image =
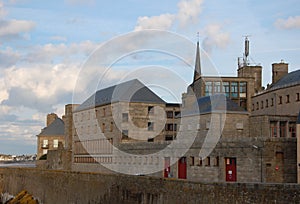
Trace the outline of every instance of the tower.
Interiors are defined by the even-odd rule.
[[[201,68],[200,55],[199,40],[197,41],[196,54],[195,66],[194,73],[194,77],[193,82],[197,81],[200,77],[201,79]]]
[[[238,77],[246,77],[253,78],[254,80],[254,92],[256,93],[262,90],[262,66],[260,65],[251,65],[249,61],[249,56],[250,44],[248,36],[246,36],[245,39],[245,49],[242,61],[241,63],[241,58],[238,58]]]
[[[287,74],[288,74],[288,63],[285,63],[282,59],[280,63],[273,63],[272,66],[272,84],[276,83],[279,80],[284,76]]]

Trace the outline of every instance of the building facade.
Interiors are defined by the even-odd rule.
[[[52,113],[47,115],[47,120],[46,124],[47,126],[41,130],[41,132],[37,137],[37,159],[39,159],[42,155],[47,154],[48,151],[57,149],[59,145],[59,143],[65,144],[65,136],[64,125],[64,121],[57,116],[56,114]]]

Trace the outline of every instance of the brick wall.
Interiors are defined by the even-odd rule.
[[[57,203],[66,204],[75,203],[79,204],[84,203],[128,203],[132,204],[137,203],[206,203],[220,203],[224,204],[231,203],[300,203],[300,185],[294,184],[272,184],[242,183],[202,183],[187,181],[157,178],[144,176],[133,176],[106,174],[84,173],[66,171],[42,170],[27,168],[23,169],[19,168],[0,168],[0,192],[7,192],[15,194],[25,189],[34,196],[39,198],[42,203],[47,204]]]

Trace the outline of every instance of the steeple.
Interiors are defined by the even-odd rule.
[[[201,68],[200,55],[199,40],[197,41],[196,56],[195,65],[194,76],[194,80],[193,80],[194,82],[200,78],[201,76]]]

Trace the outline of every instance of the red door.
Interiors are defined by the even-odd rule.
[[[226,181],[229,182],[235,182],[237,181],[236,166],[236,158],[225,158],[226,174]]]
[[[171,171],[170,166],[170,157],[165,157],[164,170],[164,177],[166,178],[170,177],[170,169]]]
[[[186,167],[187,169],[186,157],[181,157],[178,162],[178,178],[181,179],[186,179]]]

